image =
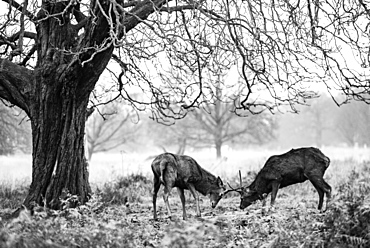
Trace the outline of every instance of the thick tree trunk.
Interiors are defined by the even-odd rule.
[[[56,18],[47,18],[48,14],[61,13],[66,7],[65,2],[58,2],[54,4],[45,4],[37,16],[44,19],[37,26],[37,48],[38,58],[29,101],[28,112],[31,122],[33,141],[32,181],[28,195],[24,202],[25,206],[31,208],[34,204],[43,205],[55,209],[61,209],[61,200],[65,200],[69,194],[78,196],[78,201],[82,204],[87,201],[91,192],[88,180],[88,164],[85,158],[84,145],[84,135],[87,107],[90,94],[112,55],[113,46],[106,47],[104,51],[97,52],[93,48],[85,52],[69,53],[64,51],[78,51],[81,46],[88,48],[100,44],[107,36],[109,28],[105,18],[97,18],[95,26],[86,26],[84,40],[79,44],[79,38],[71,23],[69,14],[60,15]],[[89,61],[83,65],[82,61]]]
[[[88,98],[84,99],[80,99],[77,95],[75,88],[69,86],[74,85],[71,81],[68,85],[61,83],[61,87],[50,87],[43,83],[38,98],[32,106],[30,110],[33,141],[33,168],[32,181],[29,192],[24,203],[26,207],[31,207],[34,203],[57,209],[61,207],[60,202],[60,198],[65,198],[67,192],[73,195],[78,195],[80,203],[84,203],[89,199],[90,190],[88,179],[87,161],[84,156],[84,132],[86,113]]]

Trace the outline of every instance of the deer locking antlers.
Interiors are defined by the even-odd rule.
[[[243,185],[242,184],[241,172],[239,169],[239,171],[240,187],[236,188],[234,188],[228,183],[227,183],[230,189],[226,190],[223,192],[222,193],[222,197],[224,197],[227,193],[232,192],[234,191],[239,193],[241,194],[244,189]]]

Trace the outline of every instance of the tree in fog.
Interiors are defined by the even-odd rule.
[[[31,136],[28,123],[27,122],[22,115],[22,111],[18,109],[14,108],[7,108],[0,100],[0,155],[6,155],[13,154],[17,149],[24,152],[30,152],[30,140]]]
[[[222,158],[222,146],[228,142],[234,141],[243,144],[244,147],[254,144],[260,145],[271,140],[274,136],[273,132],[276,127],[274,120],[274,116],[263,113],[242,118],[239,117],[230,111],[232,104],[224,103],[217,101],[215,103],[204,106],[204,109],[200,109],[192,112],[193,120],[198,123],[192,127],[188,128],[192,131],[186,135],[188,140],[192,141],[193,146],[198,146],[201,144],[212,145],[215,149],[217,158]]]
[[[297,107],[298,113],[285,113],[278,116],[279,130],[280,137],[278,138],[279,144],[288,145],[288,147],[297,146],[315,146],[320,147],[324,145],[336,145],[340,140],[335,132],[335,121],[337,114],[340,109],[326,94],[322,94],[319,98],[312,99],[307,101],[307,105]]]
[[[328,89],[338,89],[350,98],[368,102],[369,83],[368,79],[369,55],[369,7],[362,2],[344,1],[220,1],[216,0],[196,1],[141,0],[125,1],[120,0],[44,1],[29,0],[22,2],[3,0],[1,5],[0,32],[0,97],[23,110],[31,121],[33,154],[32,163],[32,181],[24,205],[28,207],[38,204],[53,208],[61,208],[60,194],[66,191],[78,197],[80,203],[86,202],[91,192],[88,180],[87,163],[84,156],[84,133],[87,108],[96,104],[97,95],[106,92],[98,89],[99,85],[117,92],[117,96],[127,100],[137,109],[151,111],[151,118],[165,122],[184,117],[189,109],[203,106],[215,98],[214,92],[207,90],[203,83],[204,70],[211,65],[225,64],[236,69],[242,80],[233,84],[235,94],[229,96],[234,102],[233,111],[240,115],[244,112],[260,113],[265,110],[274,111],[275,107],[285,104],[292,107],[315,95],[306,85],[314,81],[324,84],[334,81],[334,85],[328,84]],[[116,81],[97,81],[106,69],[115,75]],[[175,71],[178,81],[167,80],[165,73],[170,70]],[[219,60],[216,55],[221,51],[225,52],[227,60]],[[92,103],[88,99],[93,92]],[[114,63],[107,65],[112,58]]]
[[[305,111],[303,114],[303,118],[306,123],[303,128],[305,132],[309,132],[313,137],[314,142],[316,147],[322,147],[324,140],[324,133],[329,130],[333,128],[334,122],[335,113],[336,111],[335,106],[329,97],[324,95],[319,98],[310,101],[309,106],[305,107]]]
[[[234,106],[234,102],[229,98],[232,93],[232,87],[228,86],[226,82],[228,78],[227,71],[218,69],[214,71],[208,70],[207,76],[205,76],[204,84],[208,91],[213,92],[214,98],[203,104],[201,108],[192,111],[183,119],[178,121],[173,126],[166,128],[167,132],[161,132],[160,138],[164,144],[179,144],[178,153],[183,153],[187,145],[194,148],[215,147],[217,159],[222,157],[222,146],[228,142],[236,142],[241,143],[245,146],[253,144],[262,144],[271,140],[274,136],[273,132],[276,128],[275,117],[267,113],[261,113],[258,115],[239,116],[233,112]],[[211,69],[219,68],[219,66],[213,66]]]
[[[202,109],[198,109],[190,113],[183,119],[179,120],[172,126],[156,126],[153,134],[153,128],[150,128],[151,132],[151,136],[155,139],[156,145],[162,148],[162,150],[168,152],[171,147],[175,150],[171,151],[180,154],[184,154],[185,148],[190,147],[196,150],[205,148],[214,147],[217,158],[222,158],[222,146],[226,144],[240,144],[245,147],[252,145],[260,145],[266,143],[274,138],[274,131],[277,128],[274,116],[264,113],[257,115],[251,115],[247,117],[239,117],[231,111],[233,104],[217,101],[217,103],[205,105]]]
[[[276,127],[273,115],[265,113],[261,113],[258,115],[252,115],[241,117],[233,113],[234,102],[230,101],[228,97],[225,93],[226,89],[221,88],[225,85],[221,83],[221,77],[217,76],[217,82],[213,83],[216,98],[208,103],[204,104],[202,108],[193,111],[188,115],[191,122],[187,127],[187,132],[183,134],[194,146],[205,145],[211,145],[215,147],[217,159],[222,157],[222,146],[226,143],[232,141],[241,141],[246,146],[253,144],[262,144],[272,139],[274,135],[273,132]]]
[[[361,102],[353,102],[355,103],[348,104],[342,107],[340,112],[335,119],[336,121],[335,126],[338,134],[343,138],[345,142],[351,146],[358,145],[370,145],[370,132],[369,134],[370,126],[370,106],[365,104]]]
[[[187,136],[191,131],[189,127],[188,123],[190,119],[188,117],[183,119],[179,120],[173,125],[169,126],[163,125],[159,123],[153,122],[151,121],[144,124],[147,128],[145,136],[146,140],[147,139],[151,138],[153,142],[153,146],[160,149],[163,152],[169,152],[177,154],[184,155],[188,146],[189,141]],[[154,158],[154,156],[149,158]]]
[[[134,140],[134,138],[140,126],[136,123],[138,118],[132,109],[116,102],[112,102],[99,108],[99,111],[95,111],[88,119],[86,126],[87,148],[88,153],[87,157],[89,161],[91,160],[93,153],[99,152],[108,151]]]
[[[299,108],[301,113],[291,120],[294,126],[301,135],[300,136],[303,140],[303,136],[319,147],[325,142],[326,145],[330,144],[335,145],[339,142],[344,142],[352,146],[356,144],[361,145],[368,145],[369,143],[370,136],[368,131],[370,127],[370,106],[362,102],[353,102],[345,105],[339,108],[334,104],[328,96],[324,95],[319,98],[311,100],[307,103],[310,105]]]

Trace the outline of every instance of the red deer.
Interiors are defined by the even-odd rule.
[[[240,208],[243,209],[247,207],[257,200],[264,200],[266,195],[271,192],[271,206],[273,206],[277,195],[278,189],[294,184],[303,182],[309,180],[316,189],[319,195],[319,200],[318,209],[322,210],[324,194],[326,194],[327,200],[327,207],[331,197],[331,188],[329,184],[324,181],[323,176],[330,163],[330,159],[323,154],[319,149],[311,147],[309,148],[305,148],[293,149],[284,154],[271,156],[257,175],[254,181],[247,187],[243,187],[240,179],[241,188],[233,189],[224,192],[236,191],[240,193],[241,199]]]
[[[204,195],[208,195],[210,199],[212,208],[215,208],[226,189],[220,177],[216,177],[207,171],[200,167],[198,163],[191,157],[183,155],[177,155],[169,153],[163,153],[154,159],[151,165],[154,176],[153,205],[153,215],[154,219],[157,219],[156,205],[157,193],[162,183],[164,186],[164,199],[169,217],[171,218],[171,212],[168,200],[169,195],[172,188],[177,187],[181,200],[183,212],[183,219],[186,220],[185,200],[184,189],[190,190],[196,201],[196,214],[199,218],[201,215],[199,204],[199,197],[197,191]]]

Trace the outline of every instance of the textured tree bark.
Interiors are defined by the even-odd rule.
[[[55,209],[61,209],[61,199],[65,198],[67,192],[73,195],[77,195],[80,203],[85,203],[89,198],[91,191],[88,181],[88,164],[85,158],[84,134],[89,95],[98,79],[101,72],[109,60],[112,53],[108,52],[97,56],[101,63],[93,67],[82,68],[77,62],[66,71],[63,64],[55,68],[56,72],[42,76],[36,76],[33,83],[34,87],[29,112],[31,123],[33,142],[32,181],[28,195],[24,201],[24,205],[31,208],[34,204],[43,205]]]
[[[88,176],[87,163],[84,156],[84,132],[86,113],[88,98],[82,99],[78,97],[74,88],[62,83],[57,82],[62,87],[49,87],[45,84],[41,87],[40,92],[30,110],[31,123],[33,139],[33,168],[32,181],[28,195],[25,200],[24,205],[31,208],[33,204],[45,205],[54,209],[60,209],[60,197],[64,191],[78,196],[80,203],[85,203],[88,199],[91,192],[88,181]]]

